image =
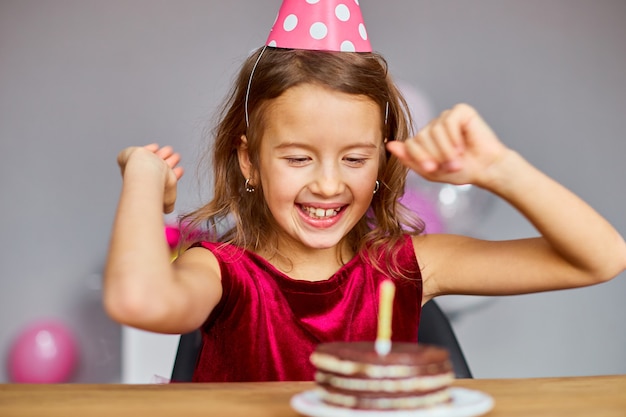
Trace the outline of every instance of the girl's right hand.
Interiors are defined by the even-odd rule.
[[[176,189],[178,180],[181,178],[184,172],[183,168],[177,165],[180,161],[180,154],[176,153],[171,146],[167,146],[161,147],[157,144],[152,144],[141,147],[134,146],[126,148],[118,154],[117,161],[124,179],[130,169],[143,175],[148,175],[153,174],[159,176],[163,179],[164,194],[163,195],[163,209],[164,213],[169,213],[173,211],[176,198]]]

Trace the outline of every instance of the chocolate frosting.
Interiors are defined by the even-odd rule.
[[[440,364],[449,360],[449,354],[447,350],[441,347],[426,344],[397,342],[392,344],[390,352],[386,355],[382,356],[377,354],[374,347],[374,342],[331,342],[318,345],[315,351],[321,354],[325,354],[330,355],[342,360],[347,360],[359,363],[377,365],[397,365],[420,366],[435,364]]]

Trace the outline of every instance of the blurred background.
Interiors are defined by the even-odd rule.
[[[263,44],[282,1],[278,0],[50,0],[0,0],[0,245],[0,383],[11,380],[9,366],[20,358],[16,346],[26,350],[37,326],[66,341],[62,367],[75,366],[70,375],[57,368],[58,378],[74,382],[153,382],[157,376],[169,378],[178,336],[157,335],[121,327],[108,319],[101,307],[101,274],[121,181],[115,158],[124,146],[154,142],[173,145],[182,153],[188,173],[182,181],[177,213],[197,206],[200,192],[211,192],[195,176],[196,164],[215,113],[244,57]],[[461,101],[474,105],[504,141],[538,167],[588,201],[626,236],[626,143],[623,126],[626,115],[626,3],[622,0],[395,0],[387,1],[361,0],[361,6],[374,50],[382,53],[417,114],[418,123]],[[609,283],[588,288],[514,297],[450,297],[438,299],[451,318],[475,377],[529,377],[626,373],[626,334],[624,330],[626,283],[624,274]],[[532,236],[537,233],[522,217],[504,203],[477,190],[430,188],[414,178],[408,187],[432,218],[431,227],[493,240]]]

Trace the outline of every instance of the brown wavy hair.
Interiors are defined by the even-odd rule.
[[[294,86],[309,83],[344,93],[367,96],[380,107],[382,138],[404,141],[411,133],[411,117],[406,102],[388,74],[388,66],[383,57],[376,53],[357,53],[314,51],[263,47],[252,53],[244,63],[231,91],[223,105],[211,142],[213,197],[207,204],[181,218],[181,222],[192,230],[202,229],[205,239],[228,243],[253,251],[261,249],[266,253],[288,260],[289,256],[278,250],[278,228],[264,199],[260,181],[255,182],[256,191],[251,193],[245,191],[245,179],[240,170],[237,151],[242,135],[246,135],[251,163],[258,173],[260,146],[265,124],[265,110],[270,102]],[[393,259],[405,234],[417,235],[424,231],[424,223],[398,202],[404,192],[407,170],[396,158],[383,150],[380,155],[379,174],[380,188],[374,196],[369,210],[344,239],[355,253],[359,253],[380,270],[393,275],[407,277],[416,271],[399,271]],[[247,102],[249,126],[246,125],[246,97],[248,93]],[[384,119],[388,102],[387,123]]]

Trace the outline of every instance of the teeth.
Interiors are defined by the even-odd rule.
[[[339,211],[339,209],[328,209],[309,207],[303,207],[304,210],[312,217],[322,218],[325,217],[332,217],[336,215]]]

